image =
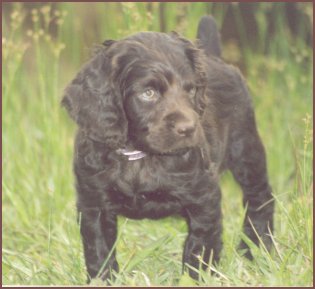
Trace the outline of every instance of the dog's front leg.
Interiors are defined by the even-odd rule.
[[[191,205],[186,209],[187,219],[189,229],[188,236],[185,242],[183,257],[183,270],[187,268],[190,276],[194,279],[198,279],[199,275],[197,270],[201,269],[206,270],[209,264],[210,263],[214,264],[218,262],[220,257],[220,252],[222,247],[221,234],[222,230],[220,201],[221,197],[220,190],[217,186],[217,190],[213,190],[211,194],[207,193],[200,201],[199,204]]]
[[[88,273],[88,283],[92,279],[98,277],[105,280],[111,277],[111,271],[113,270],[118,271],[118,264],[115,258],[115,251],[113,248],[116,238],[117,230],[117,223],[116,216],[97,208],[79,209],[80,217],[80,231],[82,238],[86,265]]]

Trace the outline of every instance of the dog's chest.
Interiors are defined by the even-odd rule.
[[[184,196],[192,193],[194,184],[200,172],[199,159],[194,155],[190,155],[185,158],[179,159],[146,157],[145,159],[133,161],[123,161],[118,163],[112,175],[109,188],[108,187],[110,200],[119,213],[131,218],[161,218],[173,214],[177,214],[181,213],[182,204],[184,200]]]

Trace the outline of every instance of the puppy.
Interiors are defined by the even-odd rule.
[[[246,208],[244,233],[257,245],[262,241],[269,250],[271,246],[270,234],[273,230],[273,218],[274,202],[268,181],[264,148],[257,132],[252,104],[245,82],[238,70],[222,61],[219,36],[214,20],[206,15],[199,23],[196,45],[175,33],[141,32],[118,41],[107,40],[98,52],[81,70],[65,90],[62,103],[71,117],[79,125],[75,143],[74,168],[76,179],[77,201],[85,259],[89,279],[96,277],[109,278],[113,270],[118,271],[114,245],[116,240],[118,215],[136,219],[158,219],[171,215],[179,215],[186,219],[188,226],[188,233],[183,252],[183,269],[188,271],[192,278],[198,279],[199,255],[203,258],[202,268],[205,269],[210,262],[216,264],[219,260],[222,243],[221,238],[222,226],[220,202],[221,194],[218,182],[220,173],[226,169],[230,169],[243,191],[243,203]],[[242,242],[240,247],[246,250],[246,257],[253,258],[246,244]]]

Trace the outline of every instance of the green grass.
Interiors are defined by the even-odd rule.
[[[49,28],[44,19],[46,11],[28,12],[19,4],[15,4],[13,14],[3,18],[3,84],[2,93],[3,153],[2,208],[3,212],[2,235],[2,284],[9,285],[85,285],[86,276],[78,225],[76,221],[74,182],[72,171],[73,142],[75,127],[59,104],[63,88],[87,58],[93,43],[102,41],[106,38],[118,38],[140,30],[158,30],[157,4],[153,4],[152,15],[146,16],[145,4],[108,4],[106,16],[100,11],[104,4],[79,4],[64,3],[59,5],[62,14],[46,19],[47,23],[60,19],[57,34],[49,39]],[[242,235],[241,228],[244,211],[241,207],[241,192],[228,172],[222,179],[224,225],[222,261],[217,269],[219,276],[212,276],[205,272],[199,285],[220,286],[313,286],[313,153],[312,50],[300,41],[280,34],[270,46],[268,55],[255,54],[247,50],[246,57],[247,79],[255,107],[258,127],[267,152],[269,175],[276,201],[274,244],[276,249],[270,255],[262,249],[254,248],[255,262],[248,262],[235,250]],[[182,248],[186,233],[186,226],[183,220],[172,218],[156,221],[133,221],[121,217],[119,221],[118,258],[121,270],[113,285],[194,285],[187,275],[181,276],[181,264]],[[181,12],[176,12],[177,5],[170,4],[167,14],[167,30],[176,29],[174,19],[177,13],[188,13],[179,28],[186,37],[193,38],[198,18],[205,13],[204,3],[184,4]],[[83,29],[88,13],[94,15],[100,31],[91,33]],[[33,14],[33,27],[24,28],[22,17]],[[218,12],[219,24],[224,20],[224,8]],[[285,31],[285,23],[281,22],[279,30]],[[264,23],[263,16],[259,14],[259,22]],[[42,23],[35,20],[38,15]],[[261,30],[263,35],[264,27],[261,23]]]

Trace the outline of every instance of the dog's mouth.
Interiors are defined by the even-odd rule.
[[[142,144],[141,149],[146,152],[157,155],[169,155],[169,156],[173,155],[177,155],[178,156],[183,155],[193,148],[195,148],[199,146],[198,138],[177,139],[170,136],[168,139],[167,137],[158,139],[158,138],[159,137],[153,138],[158,140],[156,141],[152,141],[152,138],[150,141],[144,142]]]
[[[196,131],[190,136],[185,137],[181,136],[177,136],[173,133],[166,130],[155,132],[149,132],[149,130],[143,131],[135,130],[133,134],[129,134],[129,139],[131,142],[133,148],[144,153],[148,155],[171,156],[182,156],[192,149],[200,146],[200,132],[197,128]]]

